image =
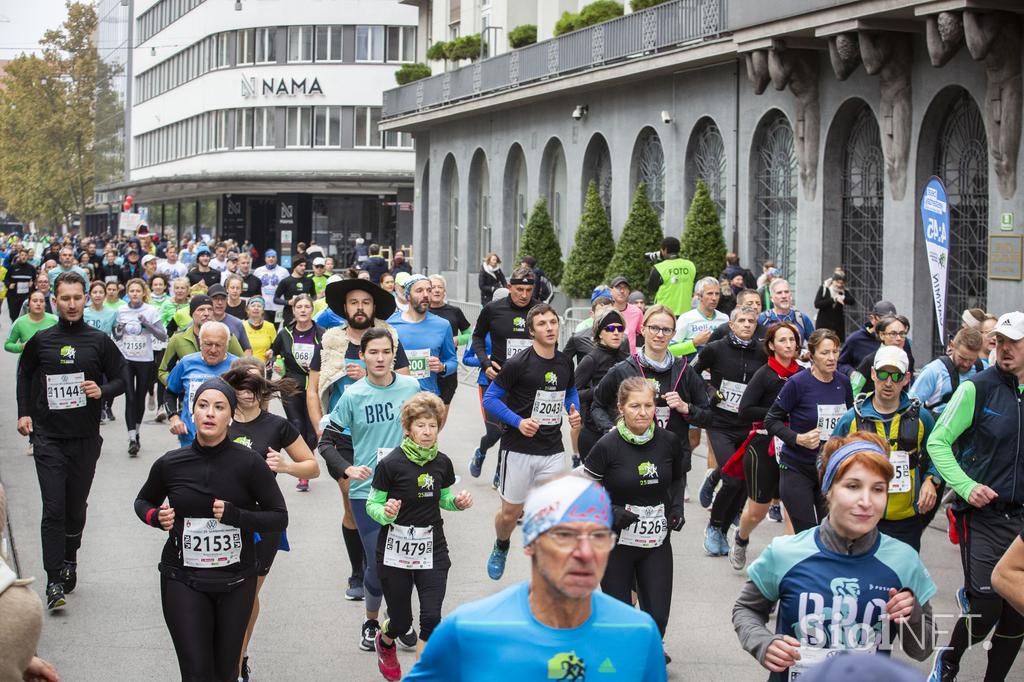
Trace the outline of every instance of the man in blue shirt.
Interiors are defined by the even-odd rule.
[[[409,305],[406,311],[396,311],[387,321],[395,329],[409,361],[410,375],[419,380],[422,389],[440,395],[437,378],[450,375],[458,370],[457,352],[451,332],[451,326],[445,319],[429,312],[431,284],[427,277],[418,274],[410,277],[405,284],[405,290]]]
[[[941,414],[958,385],[984,369],[984,364],[979,358],[983,342],[981,331],[966,327],[959,330],[952,342],[952,350],[950,355],[937,358],[925,366],[909,390],[909,397],[919,399],[924,407],[936,415]]]
[[[207,379],[219,376],[228,370],[237,356],[228,353],[227,349],[230,336],[230,332],[224,323],[211,320],[203,324],[200,329],[198,338],[200,351],[187,355],[175,365],[167,380],[165,396],[165,404],[171,428],[170,432],[178,436],[181,447],[189,445],[194,440],[196,431],[191,412],[195,391]]]
[[[779,278],[772,281],[769,287],[772,307],[761,314],[758,320],[758,325],[765,328],[777,322],[784,321],[790,322],[796,325],[800,331],[801,344],[805,346],[808,339],[815,329],[813,323],[807,315],[792,307],[792,295],[789,283],[784,279]]]
[[[542,680],[546,679],[660,682],[666,679],[665,660],[658,629],[650,615],[597,591],[614,542],[610,499],[601,485],[573,474],[552,480],[532,490],[524,506],[523,532],[525,552],[531,559],[531,579],[485,599],[462,606],[444,619],[433,633],[419,661],[405,679],[409,682],[435,681]]]

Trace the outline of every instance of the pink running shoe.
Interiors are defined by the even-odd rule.
[[[396,646],[394,641],[390,647],[385,646],[382,641],[382,631],[378,630],[375,639],[375,649],[377,654],[378,666],[381,673],[385,679],[391,682],[396,682],[402,678],[401,667],[396,655]]]

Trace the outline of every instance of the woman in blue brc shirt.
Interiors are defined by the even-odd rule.
[[[784,443],[779,459],[780,477],[779,483],[780,499],[786,511],[787,532],[798,533],[818,525],[825,514],[825,500],[818,483],[817,462],[821,447],[831,436],[833,428],[854,402],[850,380],[836,371],[840,346],[839,338],[833,330],[821,329],[811,334],[808,343],[812,363],[811,367],[792,376],[785,384],[765,417],[765,429]]]
[[[777,536],[748,569],[749,578],[733,607],[732,621],[742,647],[771,672],[769,682],[795,680],[837,649],[888,654],[898,636],[904,653],[917,660],[924,660],[932,653],[936,631],[929,602],[937,590],[918,554],[908,545],[878,532],[877,525],[885,510],[893,468],[888,458],[889,445],[874,433],[855,433],[843,438],[832,438],[824,447],[821,475],[829,512],[820,525],[793,536]],[[776,606],[778,611],[774,633],[765,625]]]

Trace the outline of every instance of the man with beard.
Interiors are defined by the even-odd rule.
[[[366,376],[365,364],[359,358],[360,342],[366,330],[372,327],[388,328],[395,342],[395,370],[401,374],[409,374],[409,362],[394,329],[383,320],[395,312],[395,299],[386,291],[366,280],[350,279],[330,282],[326,287],[326,299],[330,310],[343,319],[346,324],[328,329],[324,334],[310,361],[306,393],[308,414],[319,438],[323,432],[322,421],[325,414],[330,414],[347,387]],[[344,597],[349,600],[362,600],[364,596],[362,577],[365,557],[348,496],[349,482],[343,457],[325,457],[328,472],[338,484],[344,501],[343,538],[353,571]],[[350,434],[346,431],[347,442],[335,442],[336,449],[329,454],[339,451],[351,462],[354,456]]]
[[[252,258],[249,253],[244,251],[238,255],[238,269],[236,274],[241,278],[242,285],[241,297],[246,303],[251,296],[261,296],[262,283],[254,274],[252,270]]]
[[[410,277],[405,284],[406,299],[410,302],[406,311],[394,313],[387,321],[395,329],[410,361],[410,375],[419,380],[422,389],[440,395],[438,378],[452,375],[457,371],[458,361],[450,324],[443,318],[428,312],[432,285],[426,276],[418,274]]]
[[[192,287],[194,287],[198,284],[203,283],[203,289],[207,289],[211,286],[220,282],[220,272],[210,268],[211,256],[209,249],[205,244],[201,244],[196,250],[196,267],[189,272],[187,276]]]

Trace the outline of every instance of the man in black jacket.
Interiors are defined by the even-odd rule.
[[[10,318],[13,323],[18,318],[23,304],[31,294],[36,276],[36,267],[28,261],[29,252],[23,247],[18,247],[17,254],[4,279],[4,283],[8,290],[7,296]]]
[[[291,275],[281,279],[274,294],[274,303],[283,307],[283,324],[288,326],[294,318],[292,307],[295,298],[303,293],[313,298],[315,297],[315,287],[313,281],[305,276],[306,268],[305,258],[299,257],[293,260]]]
[[[83,322],[87,283],[78,273],[61,273],[55,280],[55,296],[59,320],[57,325],[37,333],[26,344],[19,364],[17,380],[18,430],[22,435],[32,434],[35,462],[43,501],[42,524],[43,564],[47,574],[47,603],[49,610],[65,606],[65,594],[73,591],[77,582],[77,555],[86,518],[87,501],[102,443],[99,433],[101,404],[125,391],[123,355],[109,336]]]

